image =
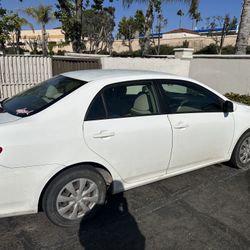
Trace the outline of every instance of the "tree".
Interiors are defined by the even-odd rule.
[[[90,41],[92,48],[98,48],[97,43],[101,42],[104,47],[109,47],[109,50],[111,50],[111,45],[113,41],[113,37],[111,32],[109,30],[114,28],[113,19],[114,21],[114,8],[110,7],[103,7],[103,0],[73,0],[58,0],[57,9],[55,13],[56,16],[62,24],[62,29],[65,35],[65,40],[72,43],[72,48],[74,52],[79,53],[85,48],[86,43],[86,39]],[[97,29],[102,33],[97,36]],[[91,29],[95,33],[91,34]],[[85,17],[87,16],[90,18],[89,20]],[[96,42],[101,39],[102,41]],[[92,4],[90,9],[90,3]],[[99,29],[101,25],[101,30]],[[94,13],[96,16],[95,18]],[[113,1],[109,0],[111,2]]]
[[[192,19],[192,30],[196,29],[195,28],[195,23],[197,27],[197,24],[200,20],[201,22],[201,15],[199,11],[198,12],[199,6],[199,4],[200,0],[192,0],[188,13],[190,18]]]
[[[14,28],[15,38],[14,45],[15,43],[15,49],[17,54],[20,54],[20,44],[21,32],[22,26],[28,25],[33,31],[34,33],[34,29],[33,25],[24,18],[21,17],[16,14],[15,13],[12,17],[12,21],[14,24],[13,23]]]
[[[13,17],[12,12],[11,14],[7,13],[7,10],[2,8],[1,3],[0,4],[0,49],[4,55],[5,53],[5,49],[6,43],[9,39],[10,41],[10,33],[13,32],[14,28]]]
[[[85,47],[88,48],[90,53],[98,53],[101,51],[105,51],[111,53],[112,49],[113,37],[112,33],[115,26],[114,16],[115,10],[113,7],[103,7],[100,0],[97,5],[91,5],[91,9],[87,9],[83,11],[82,16],[82,34],[84,42]]]
[[[223,53],[222,52],[222,50],[224,43],[224,41],[226,36],[230,31],[231,30],[235,29],[237,25],[237,19],[236,17],[230,18],[229,14],[226,14],[224,18],[223,26],[221,34],[219,50],[219,54]]]
[[[46,56],[48,55],[47,45],[46,30],[46,24],[47,24],[53,20],[54,20],[54,15],[52,12],[52,5],[44,5],[40,4],[38,7],[34,7],[26,8],[24,11],[25,13],[29,15],[35,19],[37,23],[41,24],[42,28],[42,47],[43,55]]]
[[[129,47],[129,51],[131,55],[132,53],[132,43],[134,39],[135,39],[138,34],[139,38],[141,34],[142,35],[144,29],[144,25],[145,19],[143,12],[141,10],[137,10],[135,14],[135,16],[126,18],[125,15],[122,19],[118,25],[118,37],[123,39],[123,43],[124,45]]]
[[[74,0],[76,1],[68,0],[58,0],[57,9],[55,13],[56,16],[62,24],[62,29],[64,32],[66,41],[71,42],[73,51],[77,53],[80,53],[82,48],[82,40],[83,42],[82,33],[82,15],[84,8],[84,1],[82,0]]]
[[[237,19],[236,17],[230,18],[229,14],[226,14],[225,17],[219,16],[215,16],[211,18],[207,18],[208,26],[206,27],[210,30],[209,34],[215,42],[216,47],[217,49],[217,53],[220,54],[221,54],[223,47],[225,38],[231,30],[235,29],[237,24]],[[222,27],[222,30],[220,31],[217,30],[218,27]]]
[[[28,45],[30,49],[32,54],[37,54],[38,52],[38,45],[40,44],[41,40],[40,36],[38,36],[31,39],[31,38],[26,39],[28,38],[24,37],[26,45]]]
[[[6,10],[2,8],[1,3],[0,4],[0,49],[4,54],[5,50],[5,44],[7,40],[9,37],[9,32],[8,28],[6,24]]]
[[[94,0],[93,4],[91,6],[92,9],[96,11],[99,11],[103,10],[103,4],[104,0]]]
[[[139,44],[141,48],[141,51],[143,51],[144,44],[145,28],[145,18],[144,14],[142,10],[137,10],[134,17],[137,29],[137,30],[139,37]]]
[[[182,24],[182,18],[184,15],[184,11],[183,13],[182,9],[180,9],[177,11],[177,15],[180,17],[179,24],[179,28],[181,28]]]
[[[142,55],[144,56],[148,54],[150,49],[150,42],[152,30],[153,23],[154,17],[154,13],[155,9],[159,14],[159,9],[161,9],[161,3],[164,2],[172,3],[173,2],[179,2],[190,3],[198,0],[123,0],[123,5],[129,7],[134,1],[141,2],[147,2],[147,8],[145,18],[144,34],[144,38],[142,40],[142,44],[143,50]]]
[[[165,18],[164,17],[162,13],[158,13],[157,18],[156,31],[158,35],[157,41],[156,54],[159,55],[160,55],[160,51],[161,45],[160,47],[161,43],[160,45],[161,32],[163,28],[167,25],[167,19]]]
[[[119,23],[118,26],[118,36],[122,38],[123,42],[123,45],[128,46],[130,54],[132,54],[132,42],[134,39],[136,34],[136,30],[135,21],[133,17],[128,17],[127,19],[124,15],[123,17]],[[126,42],[127,40],[127,44]]]
[[[199,12],[197,12],[195,16],[195,20],[194,18],[195,22],[195,29],[197,29],[198,23],[202,21],[203,20],[201,16],[201,13]]]
[[[236,42],[236,54],[246,54],[248,43],[250,32],[250,0],[244,0],[243,5],[239,30]]]
[[[136,28],[139,33],[140,36],[143,35],[144,31],[145,17],[142,10],[137,10],[134,16],[134,19],[136,24]]]

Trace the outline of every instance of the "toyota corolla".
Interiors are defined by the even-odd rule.
[[[88,70],[65,73],[57,76],[2,102],[0,113],[0,216],[3,217],[21,214],[34,213],[41,207],[51,221],[59,226],[72,226],[87,218],[91,218],[105,202],[107,190],[116,193],[213,164],[227,161],[239,168],[247,168],[250,164],[250,108],[230,101],[225,97],[205,85],[190,79],[162,73],[143,71],[109,70]]]

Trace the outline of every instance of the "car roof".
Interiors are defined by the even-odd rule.
[[[170,76],[172,77],[176,75],[174,75],[158,72],[151,71],[137,70],[120,70],[115,69],[111,70],[82,70],[69,72],[63,73],[61,75],[72,78],[88,82],[97,80],[106,78],[105,79],[109,78],[110,79],[120,77],[132,77],[136,79],[136,78],[143,77],[144,79],[145,75],[148,78],[153,77],[151,78],[160,77],[165,77],[163,78]]]

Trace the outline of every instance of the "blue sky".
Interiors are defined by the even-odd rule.
[[[205,21],[206,17],[217,16],[223,16],[228,13],[232,16],[236,16],[239,21],[241,12],[242,4],[242,0],[201,0],[200,6],[200,10],[202,17],[204,21],[199,24],[198,29],[205,25]],[[163,11],[165,16],[168,20],[168,25],[164,29],[164,31],[167,31],[178,28],[179,24],[179,17],[175,14],[180,8],[184,11],[185,15],[182,20],[183,27],[191,29],[192,25],[191,21],[186,14],[188,9],[188,5],[183,4],[179,3],[173,4],[163,4]],[[58,2],[55,0],[48,0],[44,1],[34,0],[25,0],[21,3],[17,0],[2,0],[2,6],[7,9],[15,11],[16,10],[39,5],[38,3],[55,5]],[[114,0],[113,5],[116,9],[116,23],[118,23],[122,16],[128,16],[133,15],[137,9],[142,9],[145,14],[146,7],[146,3],[135,3],[130,6],[130,8],[124,8],[122,5],[122,0]],[[55,21],[55,22],[48,24],[47,28],[53,28],[60,25],[59,21]],[[31,18],[27,18],[32,22],[35,28],[41,28]],[[111,4],[105,0],[105,4]]]

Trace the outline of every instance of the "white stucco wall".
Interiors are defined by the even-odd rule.
[[[190,60],[173,59],[163,58],[131,58],[107,57],[105,58],[101,58],[102,68],[105,69],[122,69],[147,70],[163,72],[167,73],[174,74],[181,76],[186,76],[186,78],[189,74]]]
[[[199,56],[198,58],[194,58],[191,62],[190,67],[190,77],[202,82],[213,88],[223,94],[228,92],[232,92],[242,94],[250,94],[250,56]]]
[[[105,69],[136,69],[149,70],[163,72],[192,78],[206,84],[219,92],[223,94],[231,92],[242,94],[250,94],[250,56],[221,56],[213,55],[209,56],[197,55],[192,60],[178,59],[156,58],[127,58],[111,57],[101,58],[102,68]]]

